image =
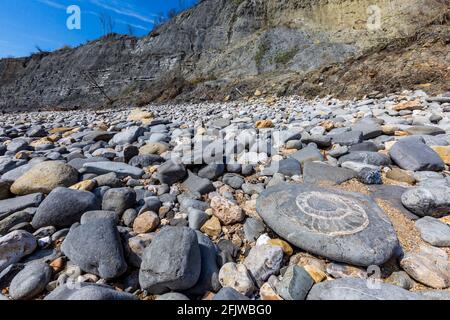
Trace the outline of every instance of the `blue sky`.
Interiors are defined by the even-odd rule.
[[[66,45],[75,46],[97,38],[103,35],[102,27],[99,16],[108,17],[113,21],[114,27],[113,32],[127,34],[130,27],[135,35],[140,36],[147,34],[152,28],[155,22],[161,14],[166,15],[171,8],[187,7],[193,4],[196,0],[0,0],[0,58],[25,56],[37,51],[37,46],[43,50],[55,50]],[[66,22],[70,15],[67,12],[67,8],[72,5],[77,5],[81,11],[81,30],[68,30]]]

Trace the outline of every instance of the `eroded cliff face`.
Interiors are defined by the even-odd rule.
[[[179,15],[144,38],[112,35],[73,49],[60,50],[49,54],[38,54],[28,58],[0,60],[0,110],[49,108],[96,107],[108,104],[142,104],[158,99],[172,99],[178,96],[188,98],[198,97],[213,98],[215,92],[224,92],[222,88],[237,87],[242,82],[272,81],[274,86],[283,78],[308,74],[331,64],[342,63],[370,52],[397,40],[413,36],[449,10],[449,0],[205,0],[195,7]]]

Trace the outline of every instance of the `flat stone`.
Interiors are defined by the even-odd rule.
[[[153,294],[162,294],[171,291],[187,290],[195,285],[199,279],[201,268],[201,255],[196,233],[191,229],[183,227],[167,227],[160,231],[152,242],[145,250],[142,259],[142,264],[139,273],[139,280],[141,288]]]
[[[358,131],[362,132],[362,136],[363,140],[366,140],[375,138],[383,134],[383,133],[382,129],[379,124],[374,121],[370,119],[364,119],[352,126],[352,131]]]
[[[425,217],[415,222],[416,227],[421,234],[422,239],[434,246],[441,247],[450,247],[450,226],[447,224],[437,219],[430,217]]]
[[[138,212],[134,209],[127,209],[122,216],[122,220],[123,220],[125,226],[130,227],[132,227],[133,224],[135,219],[138,215]]]
[[[223,175],[222,181],[234,189],[240,189],[244,183],[245,181],[243,177],[239,175],[231,173],[230,173]]]
[[[228,119],[222,118],[218,118],[213,120],[208,124],[211,128],[212,127],[220,129],[224,128],[230,125],[231,123],[232,122]]]
[[[393,180],[406,183],[411,185],[415,183],[417,181],[416,180],[413,175],[410,174],[406,171],[395,167],[386,173],[386,177]]]
[[[261,286],[259,293],[260,297],[262,301],[282,301],[283,299],[279,296],[268,282],[267,282]]]
[[[450,96],[439,96],[437,97],[428,97],[426,100],[429,102],[436,102],[441,104],[446,103],[450,103]]]
[[[404,110],[412,111],[415,110],[422,110],[424,107],[420,101],[421,100],[410,100],[412,101],[408,101],[402,102],[394,106],[393,105],[393,110],[397,111],[398,112]]]
[[[146,211],[149,211],[158,212],[162,204],[160,199],[156,196],[148,196],[150,197],[146,197],[138,202],[140,204],[144,203],[139,212],[140,214]]]
[[[414,172],[414,177],[416,180],[416,185],[419,186],[423,187],[436,185],[440,183],[447,184],[448,184],[449,180],[443,176],[440,172],[424,171],[417,171],[419,172]]]
[[[290,177],[294,176],[295,175],[301,175],[302,171],[300,162],[295,159],[291,158],[287,158],[279,161],[272,162],[270,167],[265,170],[264,174],[265,174],[267,169],[270,175],[277,173]]]
[[[201,195],[209,193],[215,191],[215,188],[210,180],[205,178],[201,178],[190,171],[188,171],[188,178],[181,184],[191,192],[195,193],[196,192],[200,193]]]
[[[13,183],[31,169],[34,165],[33,165],[29,163],[28,164],[20,166],[7,172],[1,176],[1,180],[6,182]],[[8,190],[9,192],[9,187]]]
[[[248,255],[244,260],[244,264],[247,268],[258,286],[260,286],[267,281],[270,276],[278,273],[281,267],[283,258],[283,251],[280,247],[267,245],[257,245],[251,249]]]
[[[182,196],[184,197],[179,196],[178,199],[179,204],[180,202],[180,209],[182,210],[186,210],[190,208],[192,208],[205,211],[206,210],[209,208],[209,205],[205,202],[188,197]]]
[[[441,134],[443,135],[434,136],[428,135],[420,135],[420,136],[424,141],[425,144],[433,148],[433,147],[437,147],[442,146],[442,147],[449,146],[450,144],[450,143],[448,140],[449,135],[445,134]]]
[[[35,126],[29,127],[31,128],[27,130],[26,135],[29,137],[45,137],[47,134],[47,132],[43,126],[37,125],[39,126]]]
[[[341,279],[327,281],[314,285],[308,295],[307,300],[422,300],[420,295],[406,290],[397,286],[383,283],[374,283],[371,285],[366,279],[345,278]]]
[[[34,193],[36,194],[31,194],[24,196],[18,197],[2,200],[0,200],[0,219],[3,219],[13,213],[31,207],[35,207],[39,206],[44,199],[44,195],[41,193]]]
[[[247,218],[245,222],[243,227],[244,233],[246,239],[251,242],[255,242],[264,232],[265,230],[265,226],[263,222],[261,220],[253,218]]]
[[[155,133],[151,133],[150,138],[149,136],[147,140],[149,143],[158,142],[165,142],[169,140],[170,139],[166,133],[156,132]]]
[[[138,137],[142,135],[145,128],[141,127],[133,126],[134,127],[130,127],[123,131],[119,133],[115,134],[111,140],[112,143],[119,144],[130,144],[136,141]]]
[[[91,191],[96,188],[97,185],[95,180],[84,180],[74,185],[70,186],[70,189],[85,191]]]
[[[412,280],[406,272],[402,271],[392,273],[386,280],[386,283],[392,284],[400,287],[404,289],[409,290],[413,288],[415,284],[414,280]]]
[[[118,178],[116,173],[113,172],[101,175],[98,176],[93,179],[96,183],[98,187],[102,187],[107,186],[113,188],[122,186],[122,181]]]
[[[102,209],[106,211],[112,211],[116,212],[120,217],[126,210],[134,207],[136,203],[136,193],[133,189],[129,188],[112,188],[107,190],[103,197],[102,202]]]
[[[230,287],[234,289],[240,293],[247,296],[251,295],[256,289],[256,288],[245,265],[231,262],[222,266],[219,273],[219,281],[223,287]]]
[[[323,161],[324,159],[319,149],[318,149],[312,145],[308,145],[307,147],[301,150],[300,150],[293,154],[289,155],[289,157],[295,159],[303,165],[305,162],[312,161]]]
[[[0,272],[7,268],[9,266],[20,261],[23,257],[32,253],[36,249],[37,245],[36,239],[33,235],[28,232],[21,230],[10,232],[10,233],[0,238]]]
[[[80,267],[83,271],[95,274],[105,279],[113,279],[123,274],[127,269],[127,265],[124,258],[121,240],[119,233],[116,227],[115,221],[108,219],[99,219],[87,222],[71,228],[61,247],[62,252],[75,264]]]
[[[117,132],[99,131],[90,131],[92,132],[88,132],[83,136],[82,140],[88,142],[92,142],[103,141],[107,142],[112,139],[112,138],[116,133]]]
[[[324,268],[323,270],[319,264],[319,266],[315,264],[307,264],[303,266],[305,270],[311,277],[314,281],[315,283],[319,283],[327,279],[327,273],[326,275]]]
[[[43,299],[46,300],[54,300],[58,301],[63,300],[73,300],[96,301],[119,300],[137,300],[137,297],[129,293],[113,290],[115,289],[109,286],[87,283],[80,283],[77,285],[69,285],[65,284],[58,287]]]
[[[344,168],[334,167],[323,163],[315,162],[308,162],[304,164],[303,173],[303,178],[305,183],[317,184],[321,184],[338,185],[344,182],[352,179],[356,177],[356,173],[352,170]]]
[[[383,154],[377,152],[361,151],[353,152],[343,156],[339,158],[339,164],[347,162],[358,162],[371,165],[378,166],[386,166],[391,165],[391,161],[389,157]]]
[[[204,211],[192,208],[188,208],[188,215],[189,227],[192,229],[196,230],[200,230],[200,229],[209,218],[209,217]]]
[[[302,142],[306,144],[312,143],[316,144],[319,148],[327,148],[331,146],[331,137],[323,135],[310,135],[302,137]]]
[[[134,167],[144,168],[148,167],[165,162],[164,158],[160,157],[161,156],[150,154],[146,155],[139,155],[135,156],[130,159],[129,164],[130,165]]]
[[[434,136],[442,134],[445,134],[445,130],[442,129],[436,126],[410,126],[405,128],[404,127],[404,131],[411,135],[429,135]]]
[[[414,171],[442,171],[446,166],[438,154],[424,143],[422,138],[418,137],[408,137],[400,140],[394,144],[389,153],[393,161],[402,169]]]
[[[11,192],[17,195],[23,195],[37,193],[43,193],[47,194],[57,187],[69,187],[78,182],[78,172],[73,167],[58,161],[45,161],[34,166],[12,184],[11,188]]]
[[[424,298],[426,300],[437,300],[450,301],[450,291],[444,290],[433,290],[431,291],[421,291],[420,293]]]
[[[86,172],[98,174],[104,174],[112,172],[116,173],[120,177],[125,177],[130,176],[133,178],[139,178],[143,176],[145,172],[141,169],[124,163],[114,162],[108,161],[110,162],[92,162],[86,163],[82,166],[86,171]]]
[[[219,267],[217,263],[218,259],[218,249],[216,245],[209,239],[210,238],[197,230],[196,233],[200,250],[201,260],[201,269],[199,278],[195,285],[191,288],[186,291],[186,294],[201,296],[206,292],[217,292],[221,287],[219,280]]]
[[[276,292],[285,300],[305,300],[308,293],[314,284],[314,280],[304,268],[296,265],[293,265],[288,267],[281,280],[276,286]]]
[[[10,285],[9,289],[9,293],[12,299],[17,300],[27,300],[32,298],[41,293],[45,288],[51,279],[52,273],[52,269],[45,263],[41,262],[29,263],[22,271],[21,271],[15,276]]]
[[[213,238],[214,237],[219,237],[222,232],[222,227],[220,221],[217,217],[214,216],[207,220],[200,229],[200,230],[209,236]]]
[[[212,163],[214,164],[209,164],[198,171],[198,176],[202,178],[205,178],[210,180],[214,180],[216,179],[224,173],[225,169],[225,164],[216,164]]]
[[[176,161],[169,160],[160,166],[156,175],[156,178],[160,180],[161,183],[171,185],[182,180],[183,180],[186,175],[187,172],[185,167],[183,164],[175,162]]]
[[[25,150],[29,150],[29,145],[27,141],[24,139],[21,138],[17,139],[13,139],[7,146],[7,150],[11,152],[17,153],[17,152]]]
[[[422,187],[412,188],[405,191],[401,197],[401,201],[406,208],[415,214],[422,217],[425,216],[429,216],[437,218],[447,215],[450,210],[450,187],[442,186],[440,188],[428,187]]]
[[[134,109],[130,111],[130,112],[127,119],[129,121],[136,121],[144,123],[147,123],[154,119],[154,114],[151,112],[141,109]]]
[[[338,158],[348,153],[349,152],[349,148],[346,146],[334,145],[331,150],[330,149],[327,153],[327,155],[332,157],[334,158]]]
[[[304,250],[330,259],[334,261],[344,262],[360,266],[380,265],[386,262],[393,254],[398,245],[396,234],[391,223],[385,214],[372,199],[362,194],[318,187],[313,185],[305,184],[280,184],[263,192],[257,201],[257,211],[271,229],[291,243]]]
[[[244,214],[242,209],[236,204],[226,198],[222,196],[217,193],[210,194],[211,204],[211,208],[213,209],[213,213],[220,221],[222,223],[226,225],[230,225],[235,223],[240,222],[245,218],[245,214]]]
[[[246,300],[250,300],[249,298],[230,287],[224,287],[216,294],[212,300],[223,301],[233,301]]]
[[[348,131],[338,134],[332,135],[331,137],[334,144],[344,145],[347,146],[351,146],[359,143],[363,141],[363,132],[359,131]]]
[[[286,149],[294,149],[298,150],[302,149],[302,144],[301,140],[289,140],[291,141],[287,141],[285,145],[286,147]]]
[[[251,195],[258,194],[258,195],[264,191],[264,184],[260,183],[256,184],[244,183],[241,187],[245,194]]]
[[[62,227],[70,227],[74,222],[79,222],[82,215],[84,212],[100,209],[98,201],[94,194],[90,192],[74,190],[66,188],[55,188],[40,205],[32,220],[32,224],[35,229],[47,226]]]
[[[103,157],[92,157],[90,158],[76,158],[69,161],[68,164],[77,170],[79,170],[84,167],[82,166],[87,163],[98,162],[103,162],[108,161],[108,159]]]
[[[349,169],[359,174],[362,171],[366,169],[375,170],[380,170],[381,168],[380,166],[368,164],[361,162],[350,161],[346,161],[342,163],[341,166],[343,168]]]
[[[374,168],[363,168],[358,174],[358,180],[362,183],[368,185],[379,185],[383,184],[381,170],[378,168],[372,169]]]
[[[20,211],[10,215],[4,219],[0,221],[0,236],[7,234],[9,230],[15,226],[15,225],[26,222],[30,222],[32,218],[32,216],[29,212],[25,211]]]
[[[230,173],[240,173],[242,170],[242,164],[236,163],[228,163],[226,166],[226,171]]]
[[[151,154],[160,155],[168,150],[169,150],[169,146],[166,144],[162,142],[148,142],[146,145],[142,146],[139,150],[139,154],[142,155],[147,155]]]
[[[337,279],[342,278],[354,278],[367,279],[367,271],[363,268],[340,263],[332,262],[326,266],[326,272],[333,277]]]
[[[447,253],[441,249],[428,246],[421,246],[417,252],[410,252],[406,253],[400,262],[401,267],[415,280],[428,286],[437,289],[444,289],[450,287],[450,265]]]
[[[366,141],[352,145],[349,149],[349,152],[368,151],[373,152],[378,152],[379,150],[378,146],[373,142],[371,141]]]
[[[290,256],[293,254],[293,248],[285,241],[281,239],[269,239],[265,244],[272,246],[275,246],[280,247],[285,255]],[[258,245],[258,240],[257,243]]]
[[[170,292],[172,293],[167,293],[159,296],[154,300],[158,301],[186,301],[190,300],[188,297],[183,294],[174,292]]]
[[[54,260],[60,257],[62,253],[58,250],[50,248],[47,249],[43,248],[45,249],[37,250],[29,255],[22,259],[23,263],[27,264],[33,262],[40,262],[49,263]],[[43,243],[48,244],[42,240],[42,239],[43,238],[39,239],[35,236],[36,237],[38,241],[38,245]],[[48,239],[48,241],[50,241],[50,237],[46,239]]]
[[[2,175],[22,165],[25,165],[26,162],[22,160],[20,161],[16,161],[8,157],[6,157],[0,156],[0,175]]]
[[[88,211],[83,214],[80,219],[80,224],[85,224],[91,221],[102,219],[109,219],[113,221],[117,224],[119,222],[120,218],[120,217],[116,212],[112,211],[97,210],[95,211]]]
[[[157,228],[160,222],[160,220],[157,214],[153,212],[148,211],[141,214],[134,220],[133,227],[133,231],[139,234],[146,233],[153,231]]]

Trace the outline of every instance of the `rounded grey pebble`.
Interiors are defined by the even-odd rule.
[[[167,293],[159,296],[155,299],[157,300],[162,301],[185,301],[190,300],[189,298],[182,294],[181,293],[171,292],[172,293]]]
[[[189,226],[190,228],[195,230],[199,230],[208,219],[209,217],[205,212],[197,209],[192,208],[188,208],[188,216]]]
[[[11,297],[15,300],[25,300],[30,299],[41,293],[45,288],[51,279],[52,274],[52,270],[46,263],[40,262],[35,262],[28,265],[14,277],[10,285],[9,293]]]
[[[130,227],[132,227],[133,224],[138,215],[138,213],[135,209],[131,208],[129,209],[128,209],[123,213],[122,218],[123,221],[125,226]]]

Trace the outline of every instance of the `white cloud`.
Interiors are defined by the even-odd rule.
[[[143,15],[135,10],[133,10],[131,6],[127,4],[127,8],[123,7],[124,6],[121,7],[117,1],[113,1],[114,6],[111,5],[106,3],[102,0],[91,0],[91,4],[92,3],[97,6],[107,10],[111,11],[120,15],[131,17],[141,21],[146,22],[153,24],[155,23],[155,20],[151,17],[155,17],[158,15],[150,13],[149,15]]]
[[[61,4],[51,0],[36,0],[41,3],[57,9],[66,10],[67,8],[67,7]]]
[[[137,29],[141,29],[147,31],[151,30],[150,29],[150,28],[140,25],[130,23],[126,21],[122,20],[118,19],[120,20],[115,20],[116,22],[124,25],[128,25],[132,27]]]

